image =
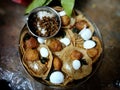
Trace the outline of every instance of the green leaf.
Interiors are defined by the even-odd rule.
[[[75,0],[61,0],[61,4],[65,11],[68,16],[71,16],[72,12],[74,6]]]
[[[43,6],[47,0],[33,0],[32,2],[27,8],[25,12],[26,14],[33,10],[35,8],[41,6]]]
[[[75,28],[73,28],[72,31],[73,33],[77,33],[77,34],[81,31]]]
[[[52,0],[46,0],[45,4],[43,5],[45,6],[49,4]]]
[[[41,6],[45,6],[49,4],[49,3],[53,1],[54,0],[33,0],[31,4],[27,7],[25,13],[27,14],[35,8]],[[68,16],[71,16],[72,11],[74,6],[75,0],[61,0],[61,4],[65,11]]]

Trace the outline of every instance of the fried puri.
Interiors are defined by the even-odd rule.
[[[88,49],[87,52],[88,56],[93,58],[98,54],[98,50],[95,48],[91,48],[93,49]]]
[[[56,52],[62,50],[62,45],[60,41],[56,39],[51,39],[47,40],[46,44],[47,44],[51,51]]]
[[[85,26],[88,27],[89,27],[89,23],[88,25],[87,21],[83,20],[78,20],[80,21],[76,22],[75,26],[78,30],[82,30]]]
[[[69,16],[66,15],[61,17],[62,23],[62,25],[66,26],[69,25],[70,21],[70,20]]]
[[[54,70],[61,70],[62,65],[62,61],[56,56],[54,56],[53,63]]]
[[[39,54],[37,50],[35,49],[27,49],[25,53],[26,60],[33,61],[34,61],[39,59]]]
[[[38,43],[36,39],[32,37],[29,38],[31,39],[26,40],[25,43],[26,48],[34,48],[38,47],[39,44]]]
[[[78,60],[82,58],[83,57],[82,53],[77,50],[74,50],[72,51],[70,56],[72,60],[78,59],[76,60]]]

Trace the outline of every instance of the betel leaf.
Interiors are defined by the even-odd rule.
[[[43,5],[45,6],[49,4],[52,0],[46,0],[45,4]]]
[[[32,2],[27,8],[25,12],[27,14],[35,8],[41,6],[43,6],[46,2],[48,0],[33,0]]]
[[[35,8],[41,6],[45,6],[49,4],[49,3],[53,1],[54,0],[33,0],[31,4],[26,8],[25,14],[27,14]],[[68,16],[71,16],[72,12],[74,6],[75,0],[57,0],[62,2],[61,3],[61,4],[65,11]]]
[[[74,6],[75,0],[61,0],[61,4],[64,9],[66,13],[69,17],[71,16],[72,12]]]

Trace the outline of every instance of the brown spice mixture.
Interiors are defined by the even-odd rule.
[[[38,23],[39,21],[39,24],[40,28],[46,30],[45,34],[41,33],[41,31],[39,30],[36,31],[37,35],[44,37],[48,37],[53,35],[54,34],[55,34],[58,29],[58,23],[55,17],[52,17],[52,18],[44,16],[42,19],[42,20],[38,18],[37,21]],[[37,28],[38,28],[38,27],[37,26]]]

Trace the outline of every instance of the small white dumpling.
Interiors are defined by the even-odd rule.
[[[78,70],[81,66],[81,62],[78,60],[73,60],[72,65],[75,70]]]
[[[88,40],[92,37],[92,33],[91,30],[85,27],[85,28],[80,31],[79,34],[82,38],[82,39],[87,40]]]
[[[66,14],[66,12],[64,11],[60,11],[59,14],[61,16],[65,16]]]
[[[37,40],[40,44],[43,44],[45,41],[46,40],[40,37],[38,37]]]
[[[67,46],[70,44],[70,39],[66,37],[65,37],[61,39],[60,38],[60,42]]]
[[[49,53],[47,49],[45,47],[41,47],[40,50],[40,55],[43,57],[48,57]]]
[[[60,71],[56,71],[52,73],[51,72],[50,78],[50,82],[54,84],[60,84],[64,82],[64,76],[62,72]]]
[[[90,49],[96,46],[96,45],[95,41],[91,40],[88,40],[83,43],[83,47],[86,49]]]

